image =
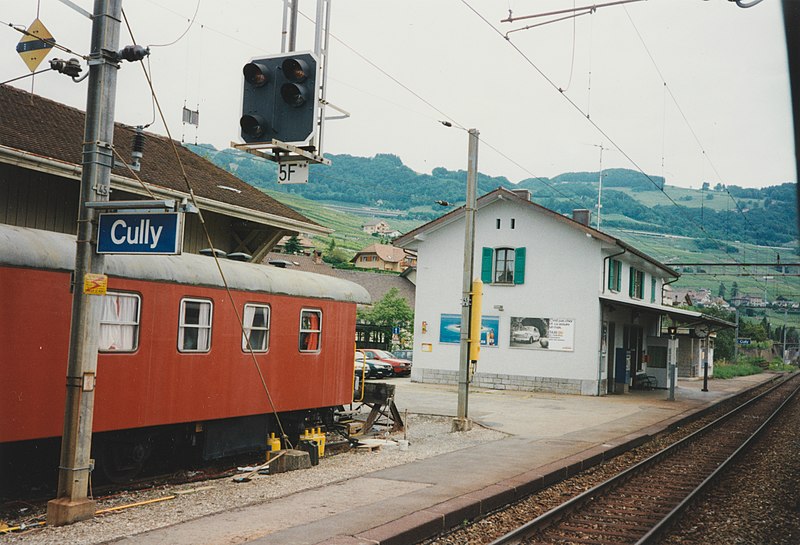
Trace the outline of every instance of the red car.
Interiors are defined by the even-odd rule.
[[[360,349],[359,351],[364,353],[367,358],[382,361],[391,365],[395,376],[406,376],[411,374],[412,362],[408,360],[394,357],[394,355],[387,351],[375,349]]]

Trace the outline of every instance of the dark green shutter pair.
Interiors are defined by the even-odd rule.
[[[622,263],[618,260],[612,259],[610,262],[609,267],[608,288],[613,291],[620,291],[621,287],[621,275]]]
[[[481,275],[481,280],[485,283],[492,283],[493,281],[494,249],[489,247],[482,247]],[[514,275],[514,284],[523,284],[525,279],[526,247],[515,248]]]

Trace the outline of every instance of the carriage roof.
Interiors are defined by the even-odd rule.
[[[270,293],[368,304],[371,297],[364,288],[346,280],[308,272],[285,269],[271,266],[234,261],[222,258],[219,263],[229,287],[235,290]],[[203,286],[224,287],[222,276],[212,257],[194,254],[170,255],[105,255],[105,274],[114,277]],[[51,270],[74,271],[76,236],[60,233],[0,224],[0,265]]]

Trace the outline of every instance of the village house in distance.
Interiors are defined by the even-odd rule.
[[[713,367],[713,330],[734,325],[709,316],[663,305],[663,287],[680,276],[677,272],[618,239],[589,226],[589,210],[577,210],[571,219],[532,202],[528,191],[499,188],[477,199],[474,276],[483,279],[481,354],[471,383],[479,387],[593,395],[625,392],[646,379],[649,386],[667,387],[668,318],[679,327],[679,356],[693,369],[706,360]],[[461,284],[464,241],[464,206],[399,237],[394,244],[418,252],[416,305],[415,312],[413,381],[456,384],[459,362]]]

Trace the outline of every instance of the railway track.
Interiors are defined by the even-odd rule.
[[[691,435],[612,478],[494,541],[490,545],[531,544],[645,544],[656,543],[678,518],[691,501],[755,440],[767,425],[800,389],[800,377],[792,376],[766,392],[714,421]]]

